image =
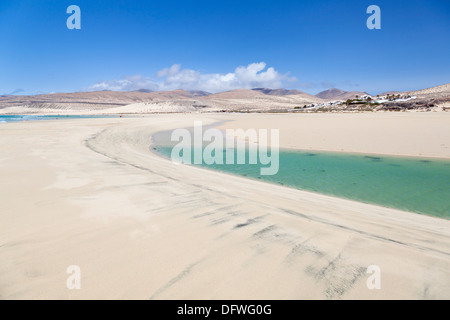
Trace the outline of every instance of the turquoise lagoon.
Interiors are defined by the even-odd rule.
[[[199,166],[209,169],[215,170],[303,190],[324,194],[397,209],[449,219],[450,215],[450,161],[446,160],[403,157],[379,156],[341,153],[280,150],[279,159],[279,170],[277,174],[272,176],[265,176],[260,174],[261,165],[238,164],[208,165],[204,163]],[[152,147],[163,156],[170,157],[173,146],[161,145],[156,144]]]
[[[115,117],[119,116],[99,115],[94,115],[96,116],[90,115],[0,115],[0,123],[16,122],[25,121],[47,120],[78,119],[104,118]]]

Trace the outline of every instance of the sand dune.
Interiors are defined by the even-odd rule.
[[[261,92],[248,89],[238,89],[236,90],[222,92],[210,95],[203,98],[205,100],[226,99],[249,99],[257,97],[261,97],[265,96],[265,94]]]
[[[408,91],[403,94],[415,95],[420,97],[423,98],[427,97],[428,98],[435,98],[450,97],[450,83],[446,84],[421,90],[413,91]]]
[[[226,92],[210,95],[206,97],[202,97],[200,101],[205,101],[209,105],[215,108],[226,110],[251,110],[256,111],[281,110],[292,109],[307,104],[324,102],[318,98],[305,93],[290,95],[272,95],[266,94],[260,91],[250,90],[234,90]]]
[[[180,113],[203,112],[206,110],[211,111],[219,111],[219,108],[215,108],[211,105],[207,105],[202,102],[194,100],[179,100],[173,101],[170,100],[166,101],[157,101],[142,103],[138,103],[132,104],[125,106],[102,110],[102,113],[109,114],[140,114],[163,113]],[[92,113],[96,113],[95,111]]]

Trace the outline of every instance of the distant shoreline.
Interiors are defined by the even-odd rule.
[[[237,89],[229,91],[214,93],[181,90],[148,92],[139,90],[123,92],[113,91],[98,91],[46,94],[34,96],[0,96],[0,114],[144,114],[167,113],[253,112],[270,113],[349,112],[418,111],[450,111],[450,83],[439,86],[418,91],[398,92],[392,92],[374,96],[370,95],[365,92],[353,91],[349,92],[337,89],[326,90],[314,96],[304,92],[296,90],[258,88],[250,89]]]

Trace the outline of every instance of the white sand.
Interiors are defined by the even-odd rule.
[[[203,119],[205,124],[231,117],[215,115],[156,115],[141,119],[105,119],[50,121],[2,124],[0,130],[1,153],[0,158],[0,295],[1,299],[41,299],[50,298],[73,299],[115,298],[160,299],[174,298],[199,299],[337,299],[344,298],[367,299],[423,299],[450,298],[450,221],[310,193],[187,166],[178,166],[150,152],[148,146],[151,133],[171,128],[191,126],[194,120]],[[82,290],[66,289],[66,268],[70,265],[80,265]],[[368,290],[366,286],[368,265],[378,265],[381,269],[381,290]],[[321,139],[310,134],[307,145],[314,149],[324,146]],[[391,152],[391,146],[378,146],[372,141],[374,152]],[[439,119],[427,119],[429,128],[440,126]],[[267,118],[251,115],[254,126]],[[312,120],[303,123],[310,126],[310,131],[316,123]],[[403,128],[405,119],[398,119],[398,127]],[[353,144],[365,146],[355,136]],[[361,146],[348,151],[366,151]],[[355,126],[355,134],[359,134],[360,126]]]
[[[280,129],[280,147],[291,149],[317,150],[387,155],[445,158],[450,158],[450,112],[384,112],[382,113],[352,113],[298,114],[242,114],[231,117],[233,121],[223,124],[218,128],[225,129],[249,128]]]

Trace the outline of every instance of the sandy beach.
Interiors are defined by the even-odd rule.
[[[150,137],[155,132],[192,126],[195,120],[201,120],[205,125],[225,121],[219,128],[280,128],[281,147],[290,148],[446,158],[450,158],[449,113],[398,113],[330,114],[190,114],[154,115],[132,118],[59,120],[0,124],[0,195],[0,299],[450,299],[450,221],[283,187],[185,165],[176,165],[150,151]],[[66,288],[67,268],[75,264],[81,268],[81,290],[70,290]],[[381,271],[381,290],[367,289],[367,267],[378,265]]]
[[[416,112],[404,113],[383,112],[379,113],[353,113],[349,114],[335,113],[320,113],[304,115],[295,114],[291,115],[279,114],[242,114],[218,127],[222,129],[247,129],[251,128],[280,129],[280,147],[288,149],[345,152],[369,154],[424,157],[450,159],[450,143],[448,139],[450,135],[450,114],[446,112]]]

